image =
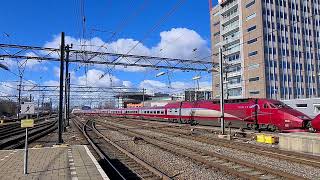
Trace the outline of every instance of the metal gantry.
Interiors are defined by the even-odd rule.
[[[64,80],[69,82],[67,71],[64,79],[64,67],[68,68],[68,63],[74,63],[92,65],[104,65],[112,67],[125,67],[123,68],[132,67],[148,68],[161,69],[167,69],[187,71],[202,71],[211,72],[216,65],[211,60],[211,56],[198,60],[174,58],[159,57],[147,55],[139,55],[129,54],[130,50],[127,54],[123,54],[111,52],[105,52],[100,48],[96,51],[90,51],[75,49],[77,48],[72,49],[66,48],[65,41],[65,35],[63,31],[61,34],[61,39],[60,48],[52,47],[47,47],[29,46],[13,44],[0,44],[0,58],[7,58],[27,61],[30,60],[60,62],[60,86],[53,91],[59,90],[59,138],[58,143],[62,143],[62,130],[63,106],[70,104],[67,100],[63,105],[63,87],[67,88],[70,85],[67,83],[63,83]],[[71,86],[70,89],[65,89],[66,95],[69,96],[73,91],[78,93],[85,92],[89,93],[98,91],[101,89],[96,89],[92,91],[86,90],[73,90]],[[34,90],[32,88],[27,91],[41,91],[40,89]],[[73,47],[71,43],[69,47]],[[43,91],[50,91],[45,89]],[[107,92],[104,89],[103,92]],[[114,89],[112,89],[113,93]]]
[[[175,58],[171,58],[141,55],[123,54],[106,52],[100,51],[70,50],[69,59],[69,63],[77,63],[93,65],[96,64],[112,66],[131,67],[153,68],[158,69],[173,69],[187,71],[211,71],[213,63],[212,64],[211,57],[206,58],[208,59],[196,60]],[[28,60],[47,61],[60,62],[60,48],[49,48],[33,46],[28,46],[9,44],[0,44],[0,58],[4,58],[19,59]]]

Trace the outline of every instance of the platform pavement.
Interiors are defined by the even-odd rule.
[[[70,180],[68,179],[77,180],[86,180],[90,179],[99,180],[105,180],[109,179],[100,166],[87,147],[83,145],[74,145],[76,146],[64,147],[57,147],[35,148],[30,148],[29,153],[28,174],[26,175],[23,174],[23,160],[24,150],[21,149],[17,150],[0,150],[0,179],[9,180],[13,179],[15,180],[20,179],[24,179],[28,180],[32,179],[51,180]]]

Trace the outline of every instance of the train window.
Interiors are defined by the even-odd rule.
[[[268,104],[264,104],[264,108],[267,108],[265,109],[269,108]]]
[[[296,107],[305,107],[306,109],[307,105],[308,104],[296,104]]]
[[[157,111],[157,114],[160,114],[160,111]]]

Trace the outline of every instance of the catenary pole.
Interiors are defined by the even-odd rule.
[[[68,73],[68,87],[67,96],[68,100],[67,107],[67,126],[69,126],[70,114],[70,87],[71,77],[71,73]]]
[[[220,79],[220,110],[221,114],[220,118],[221,124],[221,133],[224,134],[225,134],[225,130],[224,113],[224,84],[223,73],[224,75],[223,70],[223,63],[222,50],[223,49],[219,48],[219,63]]]
[[[63,142],[62,136],[63,126],[63,83],[64,79],[63,81],[64,72],[63,74],[64,68],[64,64],[65,46],[65,35],[63,31],[61,34],[61,38],[60,55],[60,86],[59,103],[59,112],[58,129],[58,144],[62,144]]]
[[[64,120],[63,125],[64,123],[64,128],[66,128],[68,119],[68,109],[67,111],[68,105],[68,97],[67,99],[68,95],[68,83],[69,67],[69,46],[68,44],[65,48],[66,54],[65,63],[66,63],[65,80],[65,84],[64,88],[65,92],[64,95],[65,93],[64,106]]]

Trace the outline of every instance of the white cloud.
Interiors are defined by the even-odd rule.
[[[210,50],[207,45],[207,43],[198,33],[193,30],[192,30],[185,28],[173,28],[170,30],[161,32],[160,35],[161,39],[157,46],[152,48],[153,54],[159,56],[175,58],[190,59],[194,59],[207,56],[210,52]]]
[[[160,42],[153,47],[148,47],[136,40],[128,38],[127,39],[121,38],[115,41],[111,42],[105,42],[101,39],[97,37],[80,42],[80,39],[78,39],[68,36],[65,37],[66,44],[73,44],[73,49],[82,50],[97,51],[101,51],[105,52],[125,54],[127,53],[137,55],[157,56],[173,58],[192,59],[197,59],[208,56],[210,54],[210,50],[208,46],[206,41],[196,32],[192,30],[185,28],[173,28],[168,31],[164,31],[160,33]],[[45,43],[44,47],[59,48],[60,44],[60,36],[54,36],[53,40]],[[140,72],[146,69],[142,67],[130,67],[116,66],[115,69],[124,71],[135,72]],[[137,59],[123,58],[119,58],[116,62],[125,63],[132,63]],[[106,61],[97,57],[95,57],[90,60],[101,61]],[[108,67],[105,65],[96,65],[96,67],[103,69]],[[86,59],[90,59],[91,57],[87,55]],[[150,63],[146,61],[140,60],[145,63]],[[84,44],[86,46],[80,46],[80,44]],[[109,59],[107,61],[114,60],[114,59]]]
[[[144,88],[148,94],[152,94],[157,92],[174,93],[178,92],[182,92],[186,89],[190,88],[194,88],[196,87],[194,83],[195,82],[187,82],[177,81],[171,82],[171,86],[168,84],[164,83],[160,81],[152,80],[145,80],[141,82],[140,81],[139,88]],[[199,84],[200,88],[207,89],[211,89],[211,82],[203,81],[201,82],[199,82]]]
[[[17,88],[16,84],[8,82],[1,82],[0,85],[0,95],[3,96],[16,94],[13,92],[16,92],[16,88]]]
[[[59,86],[60,85],[59,81],[49,80],[50,81],[46,81],[45,80],[44,85],[49,86]]]
[[[128,81],[124,81],[123,80],[122,85],[129,88],[133,86],[132,82]]]
[[[108,74],[104,75],[104,77],[100,79],[100,78],[104,73],[103,71],[95,69],[90,69],[89,71],[88,69],[87,75],[84,75],[77,78],[77,80],[76,80],[78,85],[93,86],[103,87],[118,86],[122,85],[121,81],[117,78],[114,76]]]
[[[33,71],[48,71],[47,62],[39,60],[30,59],[24,60],[26,59],[20,60],[15,60],[7,58],[5,58],[4,63],[8,66],[10,70],[16,69],[18,68],[17,64],[18,66],[17,62],[19,62],[19,66],[23,65],[22,67],[26,66],[24,67],[27,69]],[[39,56],[32,52],[29,52],[24,55],[26,56],[33,57],[37,57]]]

